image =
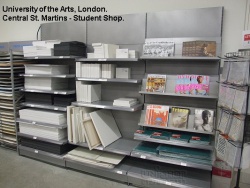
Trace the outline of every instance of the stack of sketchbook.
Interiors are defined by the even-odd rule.
[[[125,157],[124,155],[109,153],[108,153],[101,151],[94,150],[92,151],[87,150],[89,149],[79,148],[79,147],[69,152],[63,157],[67,160],[75,161],[81,163],[83,163],[87,165],[92,165],[101,167],[106,168],[112,169],[113,168],[121,162]]]
[[[177,131],[164,131],[160,129],[150,128],[145,128],[144,130],[142,129],[138,129],[134,134],[135,137],[140,140],[147,139],[151,139],[149,138],[155,139],[160,141],[161,140],[177,142],[184,143],[189,143],[203,145],[210,145],[211,143],[211,136],[209,135],[200,134],[196,133],[184,133]]]
[[[68,139],[70,143],[76,144],[87,143],[90,150],[102,145],[104,148],[117,140],[121,137],[121,134],[118,127],[112,114],[110,110],[101,110],[95,111],[94,109],[85,107],[80,107],[69,106],[67,109],[67,115],[68,135]]]
[[[210,165],[212,164],[211,159],[212,154],[211,151],[202,150],[186,148],[185,147],[181,147],[166,145],[161,145],[163,144],[159,145],[157,149],[159,152],[159,156],[169,158],[171,159],[185,161],[190,162],[203,164]]]
[[[20,129],[20,133],[29,134],[27,135],[35,136],[52,140],[60,141],[59,140],[65,139],[67,133],[66,129],[59,129],[61,125],[67,124],[66,123],[66,113],[51,111],[40,110],[34,109],[23,109],[19,111],[20,117],[21,119],[26,120],[32,121],[32,123],[25,123],[23,122],[19,124]],[[53,126],[48,125],[53,123]],[[41,125],[46,124],[43,126]]]
[[[129,107],[133,106],[137,104],[138,104],[139,101],[135,98],[117,98],[119,99],[115,99],[113,103],[114,106]]]
[[[53,56],[54,52],[54,44],[58,44],[62,42],[58,40],[51,40],[49,41],[34,41],[32,42],[32,46],[25,46],[23,47],[23,51],[24,57],[28,57],[43,56]]]
[[[76,77],[93,78],[106,78],[110,79],[115,77],[116,73],[116,65],[114,64],[98,64],[94,63],[90,64],[84,64],[80,62],[76,62]]]
[[[66,65],[52,65],[44,64],[40,64],[38,65],[26,65],[25,68],[25,74],[35,74],[44,75],[44,77],[25,77],[25,89],[33,89],[50,90],[54,90],[67,89],[68,87],[68,79],[57,78],[53,78],[49,75],[57,75],[68,74],[69,72],[69,67]]]
[[[115,58],[116,56],[116,49],[119,49],[119,45],[110,44],[96,43],[92,43],[92,45],[94,49],[94,53],[88,53],[88,58]]]
[[[80,81],[76,81],[76,89],[77,101],[86,102],[92,102],[101,100],[101,84],[85,84],[85,83]]]

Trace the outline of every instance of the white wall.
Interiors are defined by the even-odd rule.
[[[109,14],[113,15],[146,12],[150,12],[174,10],[197,8],[212,7],[223,6],[224,8],[222,52],[223,54],[232,51],[236,51],[240,48],[242,48],[241,39],[243,29],[244,30],[250,29],[250,23],[249,12],[250,0],[0,0],[0,38],[0,42],[29,40],[35,40],[37,30],[41,22],[6,22],[2,21],[2,15],[7,14],[2,11],[2,5],[13,6],[42,6],[46,5],[57,6],[72,6],[76,8],[78,6],[103,6],[107,8]],[[71,15],[71,13],[59,13],[62,15]],[[58,14],[56,13],[47,13],[45,14],[53,15]],[[94,13],[91,15],[99,15],[99,13]]]

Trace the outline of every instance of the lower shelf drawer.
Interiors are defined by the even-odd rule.
[[[65,167],[65,161],[63,160],[63,156],[50,153],[39,150],[38,150],[31,148],[20,145],[17,147],[19,148],[19,152],[21,156],[24,156],[32,158],[49,163],[63,167]]]
[[[122,165],[119,165],[112,169],[105,168],[83,163],[77,162],[72,160],[66,159],[66,167],[76,170],[92,174],[102,177],[110,179],[121,182],[126,182],[127,184],[127,170],[125,167],[124,169]]]

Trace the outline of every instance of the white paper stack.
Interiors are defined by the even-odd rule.
[[[109,44],[97,43],[93,43],[92,45],[94,49],[94,57],[97,58],[115,58],[116,56],[116,49],[119,49],[119,45]]]
[[[69,72],[69,66],[67,65],[57,65],[41,64],[28,64],[30,65],[25,65],[25,74],[40,74],[51,75],[55,75],[68,74]]]
[[[82,77],[82,73],[81,75],[82,69],[81,71],[82,67],[81,69],[82,66],[82,63],[80,62],[76,62],[76,77]]]
[[[65,129],[60,129],[47,127],[39,126],[23,123],[19,123],[19,125],[20,133],[27,134],[33,136],[49,139],[59,141],[66,138],[67,134],[67,130]]]
[[[131,68],[122,68],[118,67],[120,68],[116,68],[116,78],[120,78],[129,79],[131,78]]]
[[[129,58],[129,50],[127,49],[116,49],[116,58]]]
[[[101,76],[101,64],[82,64],[81,67],[81,77],[90,78],[101,78],[102,74]]]
[[[101,68],[102,72],[102,78],[106,78],[110,79],[115,77],[115,75],[116,65],[114,64],[102,64],[102,70]]]
[[[54,48],[54,44],[59,44],[62,42],[58,40],[52,40],[50,41],[33,41],[32,44],[34,46],[25,46],[23,47],[24,57],[28,57],[41,56],[53,56],[54,52],[53,50]]]
[[[92,102],[101,100],[101,84],[85,84],[85,83],[80,81],[76,81],[76,87],[77,101],[86,102]]]
[[[111,169],[113,168],[121,162],[125,156],[123,155],[118,154],[108,153],[101,151],[95,151],[97,150],[90,151],[87,149],[77,147],[79,148],[74,149],[64,156],[64,158],[80,162],[88,164],[102,167]]]
[[[138,58],[138,52],[134,50],[129,50],[129,58]]]
[[[34,108],[30,109],[25,109],[19,110],[20,118],[22,119],[34,121],[46,123],[50,124],[59,125],[66,124],[66,113],[60,112],[51,111],[45,110],[32,109]]]
[[[25,89],[33,89],[50,90],[60,90],[67,89],[68,87],[68,80],[66,79],[43,77],[45,78],[25,77]]]
[[[135,98],[117,98],[119,99],[115,99],[113,103],[114,107],[115,106],[130,107],[136,105],[134,104],[138,104],[140,102]]]

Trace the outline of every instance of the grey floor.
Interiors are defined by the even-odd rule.
[[[82,173],[58,167],[51,165],[38,161],[20,156],[14,151],[6,149],[0,147],[0,188],[100,188],[98,187],[107,188],[133,188],[133,186],[129,186],[97,177]]]

